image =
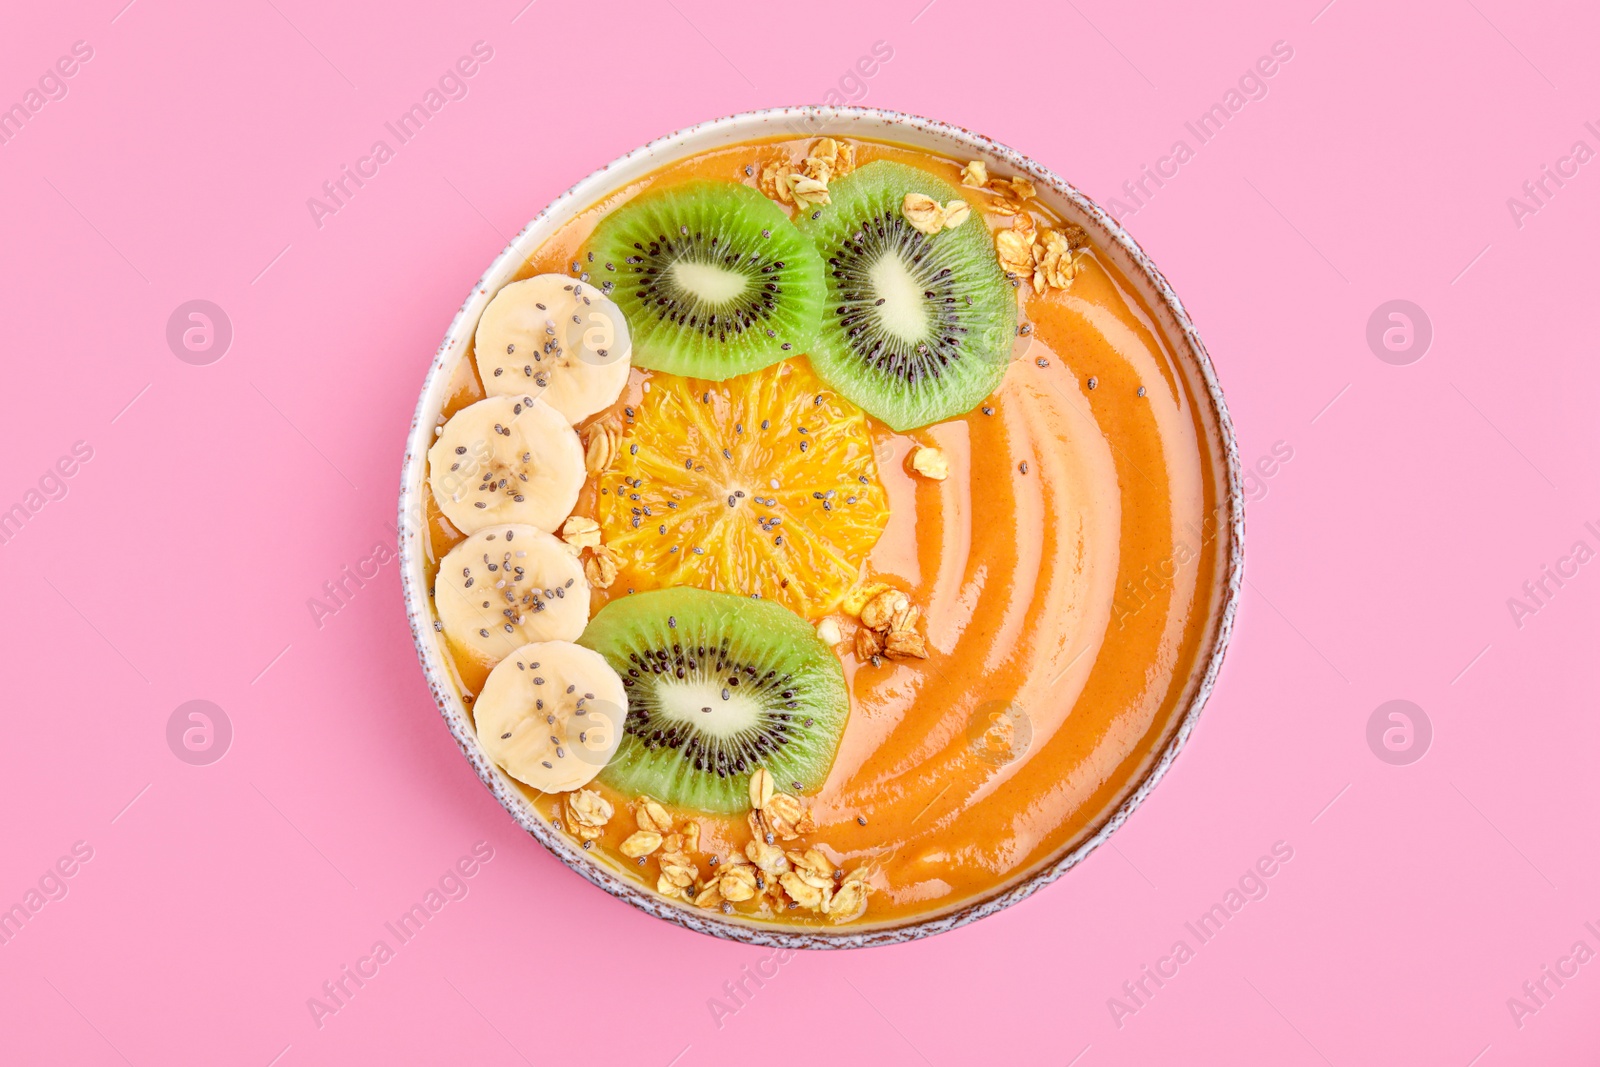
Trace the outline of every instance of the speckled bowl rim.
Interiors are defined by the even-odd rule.
[[[1244,509],[1237,443],[1222,392],[1205,347],[1175,291],[1131,236],[1091,199],[1033,160],[980,134],[923,117],[875,108],[807,106],[774,108],[731,115],[679,130],[634,150],[579,181],[540,212],[495,259],[458,310],[429,369],[407,441],[399,503],[399,553],[406,611],[425,677],[448,728],[483,783],[522,828],[586,880],[651,915],[710,936],[764,946],[787,948],[855,948],[896,943],[953,930],[1015,904],[1070,871],[1113,833],[1145,799],[1184,746],[1215,683],[1230,638],[1243,580]],[[774,136],[852,136],[906,143],[953,157],[984,159],[1003,173],[1021,173],[1033,179],[1043,202],[1085,227],[1152,306],[1180,362],[1187,361],[1191,389],[1197,376],[1205,391],[1194,402],[1208,402],[1224,454],[1228,491],[1218,493],[1218,507],[1227,506],[1229,540],[1223,589],[1211,647],[1178,726],[1138,785],[1103,821],[1096,832],[1023,879],[943,913],[881,925],[811,930],[756,923],[673,903],[607,869],[553,827],[480,748],[458,690],[453,669],[441,649],[426,591],[420,523],[407,520],[423,513],[426,454],[456,359],[462,356],[486,302],[560,225],[623,184],[689,154],[723,144]]]

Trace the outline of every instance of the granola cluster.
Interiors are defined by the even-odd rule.
[[[864,912],[869,891],[868,870],[861,866],[847,873],[833,864],[820,847],[813,846],[784,848],[778,842],[793,842],[815,830],[815,822],[796,797],[776,791],[771,773],[759,767],[750,779],[751,810],[746,818],[753,837],[742,852],[728,856],[715,880],[708,882],[695,897],[694,904],[706,907],[760,898],[775,910],[807,909],[839,922],[854,920]]]
[[[620,420],[613,414],[588,426],[583,432],[583,441],[585,448],[585,470],[590,477],[598,477],[609,469],[620,448],[623,428]]]
[[[1002,269],[1012,278],[1030,281],[1035,291],[1042,293],[1051,288],[1066,290],[1082,268],[1081,253],[1089,246],[1087,236],[1080,226],[1069,224],[1060,229],[1038,226],[1031,214],[1026,213],[1015,216],[1011,228],[996,232],[996,249]]]
[[[930,236],[934,235],[945,229],[952,229],[962,224],[971,214],[970,206],[965,199],[956,198],[942,205],[931,197],[918,193],[907,193],[903,199],[902,214],[915,229]]]
[[[622,556],[603,544],[600,526],[593,518],[575,515],[566,520],[557,535],[574,555],[582,559],[585,576],[592,587],[604,589],[615,583]],[[581,436],[585,447],[585,469],[588,476],[598,478],[609,469],[620,448],[622,425],[617,416],[613,415],[589,425]]]
[[[928,654],[925,640],[915,629],[921,614],[903,591],[884,586],[859,602],[859,607],[854,611],[860,624],[855,634],[855,652],[859,660],[870,662],[875,666],[881,665],[882,657],[927,659]],[[844,608],[849,611],[852,607],[852,599],[847,598]]]
[[[994,198],[986,205],[992,213],[1009,216],[1019,215],[1028,211],[1027,202],[1037,197],[1037,189],[1029,178],[1018,176],[1010,178],[993,178],[988,175],[986,164],[982,161],[973,160],[966,164],[961,173],[961,184],[965,187],[991,194]]]
[[[567,796],[565,806],[567,827],[585,846],[602,835],[605,827],[614,814],[613,805],[597,792],[589,789],[580,789]]]
[[[618,851],[642,864],[653,855],[657,865],[656,891],[666,897],[732,913],[735,904],[752,904],[776,911],[804,909],[843,923],[863,915],[870,890],[868,869],[861,867],[847,873],[832,863],[820,847],[799,843],[787,849],[778,842],[795,842],[815,830],[815,822],[796,797],[776,791],[771,773],[761,767],[750,778],[751,809],[747,821],[753,837],[742,850],[708,858],[704,872],[694,854],[700,853],[700,826],[692,819],[675,827],[667,810],[650,796],[640,796],[630,807],[637,828],[620,843]],[[566,797],[565,810],[568,829],[586,845],[600,836],[614,813],[613,805],[597,793],[584,788]]]
[[[855,145],[841,143],[832,138],[824,137],[815,142],[798,166],[787,158],[761,164],[757,186],[764,195],[782,204],[799,206],[824,205],[832,203],[827,186],[832,179],[848,173],[855,168]]]
[[[584,574],[592,587],[606,589],[615,581],[621,559],[620,555],[602,543],[601,529],[593,518],[575,515],[568,518],[561,527],[558,536],[570,553],[583,560]]]
[[[658,864],[657,891],[668,898],[685,899],[699,877],[698,867],[691,854],[699,850],[700,825],[691,819],[674,828],[670,815],[660,803],[647,796],[639,796],[632,806],[637,829],[622,842],[618,849],[625,856],[642,861],[644,857],[655,854]]]
[[[983,161],[971,161],[961,171],[961,184],[993,195],[986,207],[993,214],[1012,217],[1012,227],[997,232],[995,238],[997,257],[1002,268],[1013,280],[1028,280],[1036,292],[1068,288],[1082,268],[1082,253],[1089,245],[1087,234],[1078,225],[1066,224],[1059,228],[1038,225],[1028,204],[1038,196],[1035,185],[1027,177],[991,178]]]

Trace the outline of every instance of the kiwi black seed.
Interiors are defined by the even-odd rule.
[[[627,319],[633,342],[633,362],[642,367],[712,380],[754,371],[809,349],[820,322],[824,286],[821,257],[776,204],[741,183],[694,181],[649,191],[604,216],[588,243],[596,276],[616,283],[610,293]]]
[[[959,226],[928,235],[914,228],[902,213],[906,195],[917,192],[945,204],[962,196],[955,187],[921,168],[889,161],[874,161],[829,184],[832,202],[816,218],[804,217],[799,224],[825,260],[827,289],[821,332],[811,354],[815,371],[839,392],[899,432],[926,425],[974,410],[998,385],[1012,354],[1017,318],[1016,297],[999,266],[990,234],[976,210]]]
[[[803,619],[773,601],[683,587],[632,594],[608,603],[590,622],[579,643],[601,653],[622,678],[629,701],[622,742],[602,774],[603,782],[629,796],[646,794],[686,809],[735,814],[749,808],[748,776],[760,767],[804,793],[818,789],[830,770],[848,713],[848,697],[839,660]]]

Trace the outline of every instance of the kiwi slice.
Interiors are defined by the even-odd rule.
[[[848,712],[848,697],[840,662],[803,619],[774,602],[685,586],[627,595],[606,605],[590,622],[579,643],[601,653],[622,678],[629,702],[621,744],[600,777],[608,785],[630,796],[644,794],[686,808],[717,813],[736,813],[749,808],[748,776],[761,766],[768,769],[781,791],[808,794],[821,786],[831,767]]]
[[[962,225],[929,236],[912,227],[901,210],[907,193],[922,193],[943,204],[961,196],[954,186],[919,168],[886,160],[869,163],[829,184],[832,204],[802,215],[800,225],[826,261],[827,293],[820,336],[810,356],[817,373],[839,392],[898,432],[926,425],[971,411],[998,386],[1011,356],[1017,317],[1015,293],[998,265],[992,238],[976,210]]]
[[[586,256],[590,274],[623,310],[632,336],[634,363],[642,367],[717,381],[756,370],[808,349],[816,336],[824,290],[821,258],[778,206],[752,188],[730,182],[695,181],[647,192],[605,216],[589,240]]]

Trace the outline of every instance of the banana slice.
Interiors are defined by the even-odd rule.
[[[564,640],[530,643],[516,649],[493,669],[473,707],[479,742],[490,757],[513,778],[544,792],[570,791],[589,783],[603,768],[620,744],[627,703],[621,679],[600,654]]]
[[[494,525],[509,523],[527,524],[548,532],[557,529],[572,511],[585,478],[584,453],[579,437],[560,413],[528,394],[516,397],[491,397],[463,408],[450,418],[428,453],[430,486],[441,512],[459,529],[469,534]]]
[[[615,403],[626,383],[631,363],[631,341],[627,323],[619,308],[593,285],[559,274],[545,274],[509,284],[497,293],[481,316],[475,335],[475,358],[485,390],[492,395],[532,395],[542,399],[574,424]]]
[[[554,536],[529,525],[507,524],[481,530],[456,545],[441,561],[435,584],[435,601],[444,632],[453,643],[491,668],[518,647],[532,641],[575,641],[588,623],[590,598],[589,586],[577,557]]]

